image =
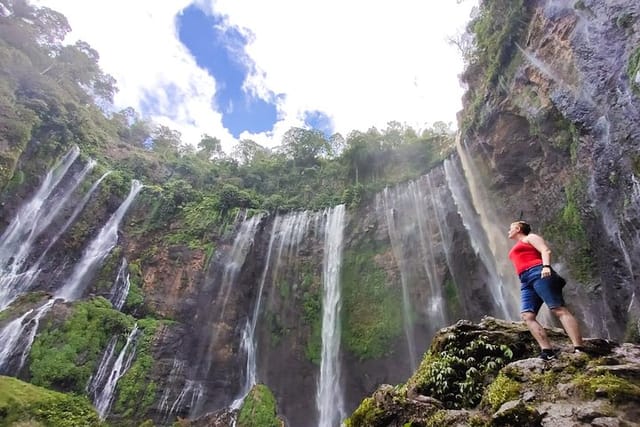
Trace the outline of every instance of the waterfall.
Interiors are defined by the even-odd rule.
[[[42,209],[45,202],[51,195],[68,171],[79,155],[79,147],[75,147],[68,152],[54,168],[47,173],[41,185],[31,200],[21,207],[12,222],[10,223],[0,239],[0,267],[4,270],[11,260],[11,268],[20,263],[20,260],[12,261],[16,254],[21,253],[21,248],[28,238],[34,234],[36,230],[40,229],[39,221],[47,218],[47,209]]]
[[[164,386],[164,390],[158,405],[159,411],[166,420],[170,414],[170,408],[175,406],[175,402],[170,407],[169,404],[170,394],[180,380],[184,373],[185,364],[186,364],[184,360],[174,359],[169,375],[168,379]]]
[[[262,215],[256,215],[248,220],[242,222],[240,229],[234,241],[232,249],[229,254],[228,260],[225,264],[224,271],[218,295],[222,297],[222,304],[219,318],[223,318],[231,290],[244,264],[247,254],[251,247],[258,226],[262,218]]]
[[[204,395],[204,387],[201,382],[192,380],[186,380],[185,385],[176,398],[171,407],[168,411],[167,415],[177,413],[180,408],[191,408],[190,412],[194,412],[198,405]]]
[[[304,211],[276,217],[273,222],[265,265],[262,272],[257,295],[252,314],[245,324],[242,335],[241,348],[246,355],[246,367],[245,378],[238,398],[233,401],[230,409],[239,409],[251,389],[257,382],[257,346],[255,333],[261,309],[264,289],[270,268],[276,240],[278,241],[275,265],[272,270],[271,283],[275,283],[283,258],[287,260],[296,255],[298,246],[307,232],[311,217],[308,211]]]
[[[128,269],[128,264],[126,258],[123,258],[117,274],[115,282],[113,287],[111,291],[110,300],[114,308],[118,310],[121,310],[127,298],[130,287],[130,275]]]
[[[101,419],[104,420],[107,416],[113,400],[115,388],[119,379],[125,374],[130,367],[135,355],[136,345],[138,334],[137,322],[129,335],[125,344],[114,363],[106,382],[102,388],[97,394],[93,403]],[[109,364],[109,359],[105,363]]]
[[[54,192],[79,155],[79,150],[75,147],[51,170],[47,174],[40,187],[30,201],[23,205],[0,238],[0,309],[4,309],[20,295],[27,291],[33,283],[37,274],[40,262],[44,255],[43,253],[35,264],[26,271],[22,271],[32,251],[33,244],[39,236],[43,233],[64,207],[72,194],[96,163],[92,160],[88,162],[80,173],[75,176],[70,186],[61,190],[56,195]],[[58,236],[50,242],[54,243]]]
[[[340,205],[325,211],[326,219],[323,270],[324,292],[323,291],[322,342],[320,377],[316,395],[316,401],[319,414],[319,427],[336,427],[346,415],[341,386],[341,380],[339,360],[340,340],[340,326],[339,319],[341,306],[340,277],[343,243],[343,232],[345,220],[345,205]]]
[[[49,310],[54,305],[55,299],[50,299],[44,304],[36,309],[32,309],[28,311],[22,316],[8,323],[0,332],[0,341],[2,348],[0,351],[0,373],[7,374],[18,373],[23,367],[38,329],[40,320]],[[12,369],[11,363],[19,351],[20,357],[17,367]],[[29,317],[33,312],[33,317]]]
[[[441,241],[435,241],[434,237],[444,238],[438,216],[434,194],[427,174],[418,180],[394,187],[393,189],[387,188],[376,196],[376,209],[386,221],[392,250],[399,268],[402,289],[404,326],[412,370],[416,369],[418,355],[416,349],[413,321],[413,311],[423,312],[429,326],[434,331],[447,323],[441,288],[442,276],[436,265],[436,257],[445,249],[438,246]],[[428,284],[429,294],[425,306],[416,306],[415,299],[410,293],[410,289],[418,289],[425,280]],[[418,257],[418,262],[411,262],[414,257]]]
[[[70,278],[60,290],[56,293],[56,297],[71,301],[81,297],[90,275],[93,274],[117,243],[119,225],[124,216],[134,199],[142,188],[142,183],[133,179],[129,195],[107,222],[100,231],[96,238],[93,239],[86,250],[85,250],[81,259],[75,266]]]
[[[473,174],[468,165],[469,160],[464,161],[467,179],[466,181],[456,162],[447,158],[444,163],[447,181],[465,228],[469,234],[473,249],[489,274],[488,281],[488,287],[499,314],[506,319],[513,319],[519,311],[517,306],[518,298],[517,293],[519,289],[515,274],[512,269],[508,271],[514,279],[506,284],[497,263],[497,259],[507,259],[509,251],[506,243],[500,244],[501,250],[496,249],[498,243],[488,230],[495,228],[489,224],[486,202],[482,198]],[[484,215],[478,214],[479,206],[485,206]],[[471,198],[464,192],[467,187],[471,194]],[[460,157],[466,158],[466,153],[462,153]],[[506,231],[503,237],[506,241]],[[499,231],[494,232],[499,236]]]
[[[91,376],[86,387],[86,391],[93,401],[95,401],[98,395],[98,389],[105,384],[107,377],[110,373],[110,368],[113,362],[113,359],[117,342],[117,336],[112,336],[109,341],[100,362],[97,370],[95,374]]]
[[[240,225],[232,246],[230,250],[221,251],[217,253],[219,259],[210,270],[219,275],[218,279],[208,280],[210,286],[217,285],[217,289],[209,304],[202,306],[196,316],[202,316],[200,322],[203,328],[202,339],[197,342],[195,362],[192,371],[188,374],[183,390],[168,411],[167,416],[183,409],[182,405],[189,403],[189,416],[194,417],[200,416],[200,404],[205,392],[205,385],[199,381],[192,380],[195,378],[200,379],[209,377],[219,335],[224,328],[220,323],[226,320],[225,315],[228,303],[248,254],[253,245],[256,232],[264,216],[260,214],[243,221]]]
[[[76,205],[73,212],[69,217],[63,226],[59,228],[53,238],[51,238],[48,245],[44,251],[42,251],[36,262],[25,272],[14,275],[9,274],[0,278],[0,309],[3,305],[6,307],[20,295],[28,291],[34,284],[40,272],[40,266],[48,253],[58,240],[74,222],[79,214],[84,208],[99,185],[112,171],[109,171],[96,180],[90,189]]]

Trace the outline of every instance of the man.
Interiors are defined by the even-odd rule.
[[[551,251],[542,237],[531,232],[531,226],[524,221],[516,221],[510,225],[508,237],[517,242],[510,251],[509,256],[520,279],[521,285],[521,317],[542,350],[540,356],[543,360],[549,360],[555,358],[555,352],[552,347],[545,330],[537,321],[536,317],[543,303],[546,303],[550,310],[559,320],[571,340],[575,352],[584,351],[582,339],[576,319],[565,306],[561,287],[552,280],[552,272],[550,264]]]

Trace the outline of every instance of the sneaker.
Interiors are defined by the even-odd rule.
[[[554,350],[550,349],[543,349],[538,357],[545,361],[552,360],[556,359],[556,353]]]
[[[586,354],[585,348],[582,346],[575,346],[573,349],[573,353],[576,354]]]

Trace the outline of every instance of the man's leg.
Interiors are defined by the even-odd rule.
[[[574,347],[580,347],[583,345],[582,338],[577,321],[570,311],[566,307],[562,306],[551,309],[554,315],[558,317],[558,318],[573,344]]]
[[[536,320],[536,314],[533,312],[522,312],[521,317],[527,326],[535,340],[536,340],[541,349],[551,349],[551,345],[545,330]]]

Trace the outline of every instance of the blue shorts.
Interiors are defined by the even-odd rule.
[[[565,304],[562,294],[562,287],[552,280],[550,276],[545,278],[541,278],[542,265],[538,265],[530,268],[519,275],[521,283],[521,312],[532,312],[537,314],[543,303],[546,303],[549,308],[552,309],[564,306]]]

